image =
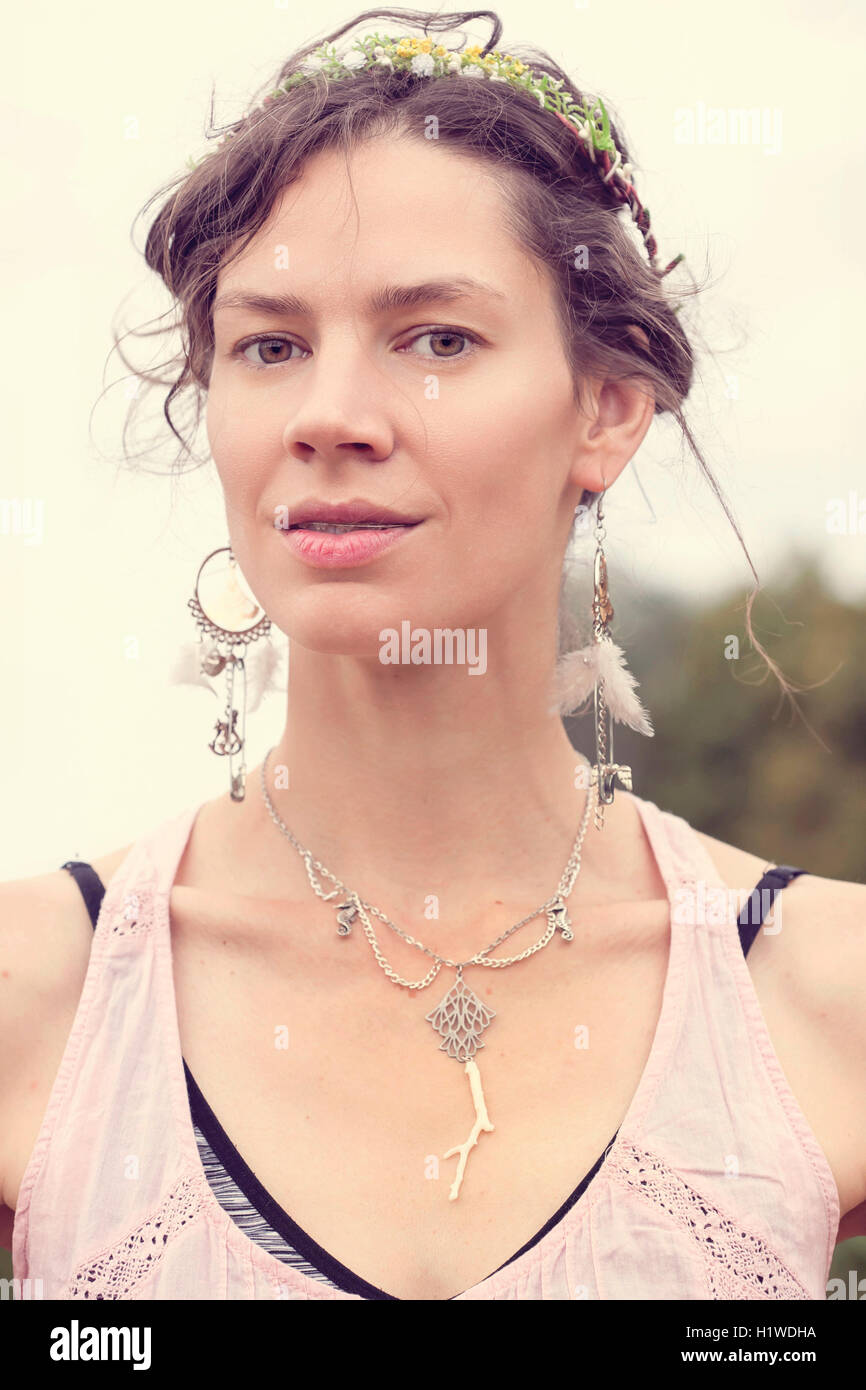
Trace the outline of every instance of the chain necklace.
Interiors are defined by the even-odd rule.
[[[474,1054],[484,1044],[480,1036],[496,1015],[463,981],[463,967],[470,964],[491,968],[504,968],[527,958],[548,944],[559,929],[565,943],[573,940],[572,924],[566,905],[581,867],[581,851],[594,798],[595,782],[589,784],[580,827],[555,894],[531,913],[513,925],[482,950],[463,961],[453,961],[436,953],[392,922],[390,918],[346,886],[305,848],[277,815],[266,786],[266,768],[273,746],[264,757],[261,769],[261,791],[271,818],[303,859],[311,887],[322,900],[343,899],[335,904],[338,936],[350,936],[355,919],[359,920],[379,965],[391,982],[411,990],[425,989],[436,977],[443,965],[457,969],[457,980],[435,1009],[425,1016],[442,1038],[440,1049],[464,1064],[477,1116],[468,1140],[444,1153],[443,1158],[459,1155],[457,1171],[449,1193],[452,1202],[458,1196],[469,1152],[482,1131],[492,1131]],[[410,982],[394,972],[380,948],[369,916],[375,916],[407,942],[434,959],[434,964],[422,979]],[[544,913],[547,918],[547,928],[535,943],[513,957],[487,959],[489,952],[525,924]],[[323,875],[336,886],[327,893],[315,875]]]

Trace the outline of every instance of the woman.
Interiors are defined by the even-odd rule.
[[[629,791],[629,770],[614,763],[607,712],[652,732],[612,642],[603,549],[594,572],[592,641],[570,655],[559,600],[567,545],[637,451],[656,412],[681,416],[693,363],[617,131],[547,58],[500,58],[498,18],[485,49],[374,37],[331,56],[305,48],[281,70],[283,85],[183,179],[152,225],[146,255],[181,304],[186,332],[182,369],[168,400],[186,385],[206,396],[207,438],[224,493],[232,555],[256,600],[247,629],[258,640],[268,621],[291,640],[287,720],[272,751],[247,777],[234,761],[243,733],[241,685],[231,684],[213,747],[230,755],[230,788],[110,856],[3,886],[4,1019],[2,1196],[14,1225],[15,1274],[42,1277],[46,1298],[822,1298],[835,1240],[866,1231],[866,1033],[858,1007],[866,977],[863,887],[793,870],[766,877],[767,859],[712,839]],[[594,688],[601,719],[594,760],[575,753],[558,717]],[[390,16],[443,33],[473,16],[370,11],[353,23]],[[785,890],[775,904],[740,922],[739,905],[759,886]],[[243,670],[214,645],[207,674],[239,679]],[[444,631],[463,636],[449,660],[436,645]]]

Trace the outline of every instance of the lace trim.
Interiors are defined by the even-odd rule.
[[[130,1298],[143,1281],[150,1277],[161,1260],[168,1242],[193,1219],[203,1204],[201,1185],[194,1175],[189,1175],[165,1198],[155,1213],[121,1240],[84,1264],[79,1266],[58,1297],[64,1299],[114,1300]]]
[[[675,1223],[691,1235],[703,1253],[710,1299],[811,1299],[812,1295],[778,1257],[765,1240],[745,1229],[687,1183],[658,1156],[628,1144],[611,1153],[606,1169],[611,1176],[665,1210]]]
[[[126,893],[119,907],[114,909],[111,918],[111,932],[115,935],[124,936],[151,930],[154,919],[154,896],[153,891],[140,885],[138,892]]]

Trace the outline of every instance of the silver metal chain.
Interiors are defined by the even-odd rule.
[[[319,897],[327,901],[342,893],[350,904],[355,907],[378,964],[393,982],[411,989],[423,989],[435,979],[443,965],[457,969],[460,976],[464,966],[470,964],[495,968],[503,968],[527,958],[549,943],[559,924],[553,910],[559,908],[562,912],[581,867],[581,851],[594,799],[595,783],[590,780],[580,827],[555,894],[539,907],[504,932],[486,948],[464,961],[453,961],[440,955],[401,929],[385,914],[349,889],[299,842],[277,814],[267,790],[266,779],[267,762],[275,746],[266,754],[261,767],[261,787],[264,800],[272,819],[303,859],[311,886]],[[436,963],[422,980],[409,981],[399,976],[391,967],[382,953],[367,914],[375,916],[393,930],[404,940],[433,958]],[[548,927],[538,940],[518,955],[506,958],[486,959],[489,952],[525,924],[544,912],[548,913]],[[314,870],[332,881],[336,886],[328,893],[315,879]]]

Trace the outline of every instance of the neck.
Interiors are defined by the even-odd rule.
[[[267,788],[277,813],[302,845],[345,884],[409,929],[422,926],[431,894],[439,900],[439,911],[464,924],[502,918],[503,908],[514,905],[526,913],[555,893],[583,816],[586,792],[576,773],[585,759],[573,748],[557,715],[548,713],[550,671],[541,663],[527,665],[525,650],[518,666],[484,680],[457,666],[384,666],[377,662],[311,652],[291,644],[290,657],[290,715],[267,763]],[[293,861],[298,882],[307,880],[300,858],[272,823],[261,796],[259,768],[247,777],[247,798],[255,801],[256,835],[276,864]],[[587,858],[595,831],[590,817],[585,842]]]

